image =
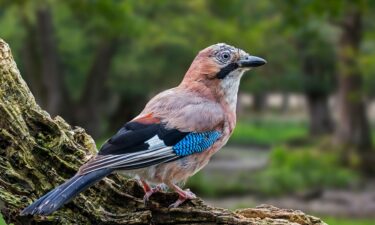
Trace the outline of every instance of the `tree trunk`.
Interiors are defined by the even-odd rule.
[[[311,51],[311,49],[316,48],[317,43],[314,43],[319,40],[319,37],[314,37],[315,32],[310,30],[306,30],[302,29],[296,36],[296,47],[299,53],[299,56],[302,60],[302,69],[304,77],[304,94],[305,94],[308,106],[309,120],[309,131],[311,136],[318,136],[332,133],[333,129],[333,123],[328,103],[329,94],[330,92],[329,88],[332,80],[333,80],[333,71],[331,75],[331,68],[328,66],[325,58],[318,55],[326,52],[321,52]],[[312,40],[311,38],[315,38],[317,40]]]
[[[35,26],[32,25],[26,14],[26,9],[22,8],[21,22],[27,34],[24,38],[22,47],[21,52],[22,65],[23,71],[23,75],[25,79],[29,84],[31,90],[34,94],[38,103],[43,107],[45,107],[46,97],[44,93],[46,92],[45,88],[42,83],[42,80],[40,68],[40,60],[39,62],[40,56],[38,50],[37,32]]]
[[[54,116],[60,113],[63,106],[62,101],[63,103],[64,82],[63,78],[60,72],[59,73],[58,63],[57,42],[54,36],[54,31],[52,21],[52,16],[50,10],[47,6],[42,6],[36,11],[38,36],[39,44],[41,52],[40,56],[41,60],[41,66],[42,82],[44,87],[47,92],[43,94],[47,97],[46,100],[46,109]]]
[[[319,96],[312,96],[307,94],[307,98],[309,114],[309,122],[310,128],[309,126],[310,135],[314,136],[318,136],[331,133],[333,130],[333,123],[330,114],[330,112],[328,104],[328,97],[327,95]]]
[[[277,224],[281,225],[286,224],[326,224],[319,219],[306,215],[299,211],[279,209],[271,206],[262,206],[257,208],[240,210],[233,212],[223,209],[207,206],[199,199],[188,202],[179,208],[170,209],[166,207],[178,198],[176,194],[160,193],[153,195],[149,204],[145,206],[142,199],[143,189],[133,180],[128,180],[117,175],[111,175],[89,189],[59,210],[50,216],[19,216],[20,211],[34,200],[73,175],[82,164],[95,154],[96,150],[94,140],[79,127],[71,127],[60,117],[51,118],[49,114],[40,108],[20,75],[12,56],[8,45],[0,38],[0,162],[1,170],[0,177],[0,200],[1,212],[7,222],[17,225],[34,224]]]
[[[341,25],[341,29],[342,31],[339,42],[339,51],[338,55],[339,59],[339,72],[338,81],[339,85],[338,96],[338,120],[336,132],[336,141],[346,149],[347,153],[345,156],[346,160],[350,160],[348,153],[349,149],[354,149],[359,156],[363,159],[362,163],[365,167],[369,166],[366,162],[375,155],[371,151],[372,144],[371,141],[369,124],[366,112],[366,108],[362,91],[362,78],[358,63],[358,54],[362,33],[361,11],[358,7],[352,6],[354,7],[348,8]]]
[[[104,40],[100,43],[96,52],[93,60],[92,65],[89,71],[87,81],[82,95],[77,107],[77,121],[81,122],[83,127],[95,138],[99,137],[102,133],[101,121],[106,102],[103,100],[105,93],[106,82],[108,77],[111,63],[112,59],[117,51],[117,46],[115,38],[110,40]]]
[[[258,113],[264,111],[267,105],[267,94],[265,93],[257,93],[253,94],[253,110]]]

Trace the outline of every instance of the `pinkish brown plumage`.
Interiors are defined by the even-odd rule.
[[[81,167],[75,176],[41,198],[25,209],[21,214],[39,214],[46,215],[52,213],[77,194],[112,172],[123,172],[138,176],[145,191],[145,202],[156,191],[160,190],[158,185],[164,184],[178,193],[180,197],[171,207],[176,207],[188,199],[196,198],[194,194],[188,190],[183,190],[176,185],[184,182],[207,164],[213,154],[226,144],[236,124],[236,112],[237,94],[241,78],[244,72],[251,68],[265,64],[265,60],[258,57],[252,56],[240,49],[224,44],[217,44],[200,51],[192,63],[179,86],[162,92],[149,101],[140,115],[124,125],[115,135],[104,144],[97,155]],[[155,183],[156,187],[152,188],[147,182]]]

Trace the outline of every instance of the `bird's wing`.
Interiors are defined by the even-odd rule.
[[[200,132],[182,132],[177,129],[168,129],[163,123],[159,123],[157,119],[152,117],[152,115],[147,115],[143,117],[125,124],[119,131],[102,146],[97,156],[81,167],[79,173],[84,174],[101,169],[107,168],[128,170],[142,168],[162,163],[173,161],[186,156],[206,150],[210,147],[220,138],[221,134],[219,131],[215,130]]]

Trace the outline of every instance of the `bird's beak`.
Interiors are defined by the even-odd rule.
[[[239,67],[246,68],[258,67],[263,65],[267,63],[267,61],[262,58],[255,56],[247,55],[243,57],[242,57],[238,62]]]

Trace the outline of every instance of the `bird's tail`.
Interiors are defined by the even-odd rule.
[[[48,215],[57,210],[64,204],[69,201],[81,192],[85,190],[92,185],[106,176],[110,174],[114,170],[110,169],[101,169],[103,170],[94,171],[90,173],[82,175],[76,173],[76,175],[37,200],[21,212],[21,215],[26,215],[30,214],[32,215],[36,214],[43,215]]]

